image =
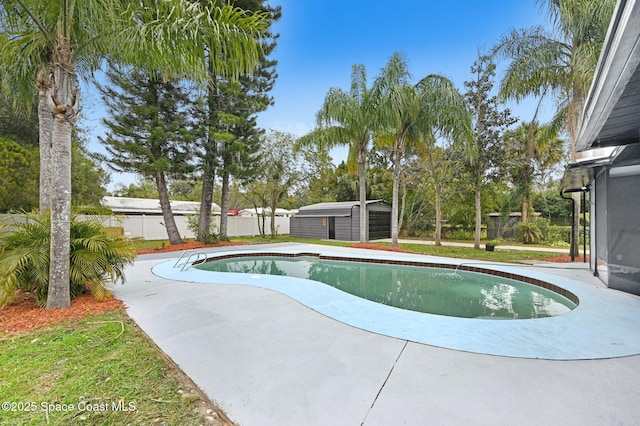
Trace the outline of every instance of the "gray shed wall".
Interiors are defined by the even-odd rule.
[[[360,236],[359,232],[360,226],[360,209],[359,205],[355,205],[348,207],[342,206],[334,209],[329,207],[323,208],[317,208],[310,210],[302,210],[291,219],[290,224],[290,235],[302,237],[325,239],[329,238],[329,217],[335,217],[335,239],[346,241],[360,241]],[[390,238],[390,218],[391,206],[385,203],[372,203],[367,205],[368,214],[368,218],[377,214],[376,223],[376,229],[373,235],[373,239]],[[388,227],[388,236],[384,228],[381,232],[380,213],[388,213],[389,222]],[[367,229],[367,239],[369,239],[370,223]],[[323,226],[323,219],[327,226]]]
[[[290,236],[323,239],[328,238],[328,230],[326,226],[323,226],[323,217],[297,217],[295,216],[290,218]]]
[[[351,228],[352,218],[350,217],[335,217],[335,239],[337,240],[352,241],[352,226]]]

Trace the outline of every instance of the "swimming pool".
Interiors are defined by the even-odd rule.
[[[560,264],[549,268],[534,268],[526,265],[496,264],[430,256],[298,243],[281,243],[255,246],[243,246],[207,250],[209,258],[221,258],[267,253],[273,256],[301,256],[316,254],[328,259],[352,259],[375,263],[414,265],[437,264],[444,268],[482,272],[508,278],[519,277],[521,281],[552,289],[577,303],[577,307],[566,314],[552,317],[512,321],[483,320],[430,314],[401,309],[357,297],[319,282],[294,277],[254,274],[211,272],[174,266],[178,257],[143,260],[136,263],[136,269],[148,264],[157,280],[146,280],[145,288],[133,290],[142,291],[148,304],[153,305],[153,295],[165,288],[173,288],[181,295],[174,301],[176,312],[180,312],[186,300],[216,310],[217,299],[207,295],[213,293],[243,292],[240,287],[253,287],[257,295],[265,299],[265,309],[274,309],[273,301],[279,304],[298,303],[317,313],[352,327],[394,338],[451,349],[492,355],[559,360],[608,358],[640,354],[640,341],[637,331],[640,327],[640,297],[607,289],[595,278],[586,282],[580,280],[590,277],[589,273],[575,274]],[[285,320],[295,322],[296,317]],[[561,267],[557,274],[555,266]]]
[[[378,303],[419,312],[465,318],[492,319],[520,319],[543,318],[565,314],[578,306],[572,300],[547,288],[505,277],[442,267],[395,264],[384,264],[342,259],[328,259],[317,255],[293,256],[257,254],[245,255],[239,254],[232,257],[216,258],[197,265],[198,269],[217,272],[272,275],[293,277],[321,282],[348,293]]]

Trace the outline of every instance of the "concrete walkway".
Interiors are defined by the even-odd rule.
[[[114,293],[127,304],[129,314],[137,323],[230,418],[241,425],[356,425],[495,424],[561,424],[565,425],[640,424],[640,410],[636,406],[640,395],[640,356],[586,361],[553,361],[482,355],[440,348],[385,336],[358,329],[325,316],[278,292],[256,287],[191,283],[159,278],[151,273],[152,267],[166,260],[167,254],[140,258],[127,272],[127,283]],[[575,277],[583,276],[586,286],[598,286],[586,270],[558,270],[557,274]]]

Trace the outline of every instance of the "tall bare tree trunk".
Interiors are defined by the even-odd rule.
[[[229,204],[228,200],[229,196],[229,178],[230,180],[229,172],[225,170],[222,174],[221,204],[220,229],[219,228],[220,239],[227,239],[228,229],[228,218]]]
[[[359,243],[365,243],[368,241],[367,234],[367,218],[366,195],[366,174],[365,149],[359,145],[357,155],[358,167],[359,189],[360,215],[359,238]]]
[[[204,164],[202,180],[202,186],[199,221],[198,226],[197,241],[203,241],[205,233],[209,232],[211,223],[211,209],[213,201],[213,193],[215,181],[215,166],[208,156],[204,160]]]
[[[215,115],[218,101],[217,92],[217,82],[213,67],[213,61],[210,51],[207,60],[208,74],[211,81],[208,86],[207,97],[207,132],[205,146],[205,154],[203,172],[203,182],[197,238],[200,242],[204,239],[204,235],[210,232],[211,222],[211,215],[217,158],[216,142],[213,136],[217,122]]]
[[[171,208],[165,177],[163,171],[156,171],[156,183],[159,196],[160,204],[168,237],[171,244],[181,244],[183,242],[176,224]]]
[[[276,237],[277,233],[276,222],[275,217],[276,219],[275,208],[274,206],[270,214],[271,224],[270,225],[271,231],[271,235],[272,237]]]
[[[51,84],[48,78],[41,73],[37,79],[37,87],[39,92],[38,103],[39,137],[40,173],[39,174],[39,210],[44,211],[51,208],[51,175],[52,163],[51,159],[52,143],[52,136],[54,124],[54,120],[51,108],[48,104],[47,98]]]
[[[481,205],[481,177],[476,176],[475,189],[475,219],[474,242],[474,249],[480,249],[481,225],[482,214]]]

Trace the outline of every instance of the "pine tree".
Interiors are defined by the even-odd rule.
[[[217,167],[222,180],[220,236],[226,239],[227,231],[227,214],[229,209],[228,196],[229,183],[232,176],[244,181],[251,176],[253,167],[259,159],[258,152],[260,144],[260,137],[265,133],[256,125],[256,114],[266,109],[273,101],[269,94],[277,77],[275,70],[277,61],[267,58],[275,48],[278,35],[265,30],[262,42],[263,51],[258,68],[249,76],[243,76],[236,80],[223,79],[218,76],[212,76],[207,97],[208,133],[204,139],[202,160],[203,182],[198,239],[201,239],[210,228],[210,218],[207,214],[211,209],[213,187]],[[281,8],[267,5],[265,0],[235,0],[232,5],[251,12],[264,11],[269,13],[269,21],[270,25],[281,17]]]
[[[192,155],[191,144],[193,137],[190,131],[191,125],[188,112],[191,102],[184,87],[171,81],[164,81],[162,76],[137,69],[124,69],[115,67],[106,72],[111,85],[100,88],[110,118],[102,120],[109,130],[105,138],[100,138],[111,157],[106,159],[112,169],[121,172],[134,172],[154,181],[157,189],[165,225],[171,244],[180,244],[182,240],[172,214],[167,186],[167,177],[180,177],[191,171],[192,167],[189,161]]]

